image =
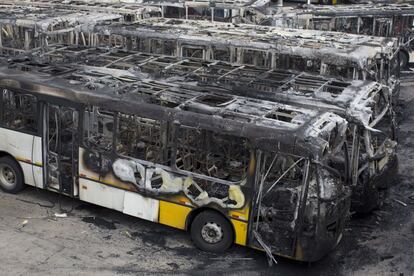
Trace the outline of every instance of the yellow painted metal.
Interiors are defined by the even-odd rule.
[[[297,260],[301,260],[299,261],[303,260],[303,250],[301,244],[300,245],[299,241],[297,241],[296,246],[295,256],[294,259]]]
[[[185,229],[185,225],[188,214],[191,212],[192,208],[160,200],[159,213],[159,222],[166,225],[180,229]]]
[[[244,222],[237,220],[231,219],[231,221],[234,227],[235,233],[235,243],[241,245],[245,246],[247,242],[247,238],[248,224],[245,222]]]
[[[237,219],[245,221],[248,221],[250,208],[249,209],[250,205],[248,204],[247,204],[242,208],[244,209],[236,210],[230,210],[228,213],[229,217],[233,219]]]

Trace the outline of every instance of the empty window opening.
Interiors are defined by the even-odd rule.
[[[212,94],[214,95],[209,95],[201,96],[196,99],[196,102],[198,102],[209,106],[216,107],[224,106],[229,104],[234,99],[232,96],[218,95]]]
[[[290,110],[279,108],[274,110],[265,116],[267,118],[280,121],[287,122],[291,122],[296,115],[297,115],[297,112]]]
[[[3,122],[7,127],[18,130],[27,131],[32,133],[36,133],[38,129],[38,105],[37,98],[30,94],[26,94],[20,93],[6,89],[3,89],[2,101],[3,105],[2,107],[3,115]]]

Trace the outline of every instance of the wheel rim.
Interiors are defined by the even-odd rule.
[[[221,226],[216,223],[212,222],[208,222],[202,227],[201,232],[201,233],[203,240],[207,242],[207,243],[214,244],[220,242],[223,238],[223,231],[221,227]]]
[[[15,186],[16,182],[16,176],[15,172],[12,167],[6,164],[0,164],[0,181],[2,185],[8,188],[11,188]]]

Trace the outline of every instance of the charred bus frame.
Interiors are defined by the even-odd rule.
[[[262,10],[270,4],[270,0],[224,0],[214,1],[199,0],[195,1],[181,0],[177,1],[149,0],[140,1],[140,3],[133,3],[125,1],[109,1],[105,2],[101,1],[86,1],[74,0],[62,2],[58,0],[31,0],[30,2],[5,0],[4,2],[16,5],[29,5],[39,7],[46,7],[67,9],[81,11],[107,12],[123,14],[125,22],[132,22],[145,17],[158,17],[205,20],[231,22],[239,23],[248,21],[248,14],[254,15],[257,8]]]
[[[3,54],[18,54],[33,49],[47,47],[48,43],[78,43],[78,40],[85,42],[89,40],[81,33],[75,32],[75,28],[81,25],[92,25],[98,22],[106,21],[107,22],[122,21],[122,16],[115,14],[104,14],[95,12],[85,13],[76,12],[58,9],[52,9],[45,7],[30,7],[0,4],[0,48]]]
[[[349,148],[350,169],[345,177],[353,188],[353,210],[361,212],[369,212],[379,204],[379,190],[387,186],[394,179],[398,166],[396,153],[395,130],[395,120],[392,105],[389,100],[389,88],[378,83],[363,81],[337,80],[309,74],[283,70],[270,70],[249,66],[210,61],[201,61],[194,59],[186,59],[182,60],[178,58],[112,49],[64,46],[56,48],[49,53],[42,53],[39,62],[49,64],[59,64],[74,63],[85,66],[91,71],[110,70],[130,72],[134,72],[143,78],[167,78],[169,82],[191,86],[194,81],[207,86],[199,89],[206,91],[211,87],[224,88],[221,93],[248,97],[300,106],[308,108],[333,112],[347,119],[349,123],[347,144]],[[27,61],[25,67],[34,61]]]
[[[0,167],[8,169],[7,176],[14,175],[12,183],[0,181],[1,187],[7,191],[16,192],[21,189],[23,181],[38,187],[52,190],[145,219],[184,229],[189,229],[193,239],[200,248],[212,251],[223,251],[233,242],[262,249],[272,258],[273,253],[304,261],[316,261],[339,243],[349,211],[349,190],[329,162],[333,156],[344,155],[346,121],[333,113],[319,112],[263,100],[221,94],[214,91],[202,92],[155,80],[139,81],[134,74],[113,74],[84,70],[81,66],[67,65],[63,66],[18,67],[0,69],[2,135]],[[21,144],[22,138],[33,142]],[[11,145],[12,141],[19,141],[19,145]]]
[[[398,45],[397,41],[390,38],[373,37],[309,30],[305,31],[244,24],[236,25],[222,23],[172,19],[161,19],[153,18],[132,23],[99,23],[80,24],[72,31],[67,33],[65,40],[60,36],[60,40],[56,39],[56,32],[43,31],[44,41],[41,45],[54,43],[54,41],[67,41],[76,45],[125,47],[129,50],[135,50],[181,57],[191,57],[209,60],[220,60],[234,63],[249,64],[266,68],[272,68],[291,69],[328,75],[338,78],[344,77],[353,79],[374,80],[390,86],[393,94],[398,95],[399,88]]]
[[[270,24],[283,27],[342,32],[375,36],[398,38],[401,48],[400,54],[401,66],[404,67],[408,64],[409,59],[409,55],[414,49],[414,4],[403,3],[401,4],[364,4],[340,5],[333,7],[314,6],[296,7],[287,7],[271,16],[264,16],[261,22],[263,24]]]
[[[122,15],[124,22],[133,22],[151,17],[159,17],[163,13],[160,7],[135,3],[109,2],[89,0],[88,1],[72,0],[71,1],[49,0],[44,1],[40,0],[23,1],[17,0],[2,0],[1,5],[6,8],[9,7],[26,7],[28,12],[32,7],[39,8],[44,8],[58,10],[64,10],[76,12],[86,12],[114,14]]]
[[[269,5],[271,1],[269,0],[224,0],[214,1],[204,0],[190,1],[186,0],[184,1],[144,0],[144,3],[149,5],[160,6],[162,11],[161,17],[166,18],[174,18],[198,20],[206,20],[224,22],[229,22],[238,23],[242,22],[247,23],[251,23],[248,15],[249,13],[253,15],[256,9],[263,9]]]
[[[266,26],[260,26],[245,24],[236,25],[223,23],[173,19],[159,19],[154,18],[130,24],[99,24],[94,26],[92,31],[95,44],[90,46],[100,46],[123,47],[130,50],[175,56],[182,58],[190,57],[208,60],[216,60],[242,64],[248,64],[270,69],[290,69],[321,74],[338,78],[345,78],[377,81],[389,86],[393,95],[398,96],[399,87],[398,44],[396,39],[388,38],[370,37],[357,35],[309,30],[284,29]]]

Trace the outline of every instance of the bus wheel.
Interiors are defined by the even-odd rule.
[[[399,53],[400,65],[400,69],[406,69],[408,66],[409,61],[409,57],[408,53],[404,52],[405,51],[400,51]]]
[[[234,239],[234,235],[232,227],[229,221],[225,219],[222,215],[214,211],[203,211],[195,217],[191,225],[190,231],[192,240],[197,247],[204,251],[213,252],[217,253],[226,251],[232,244]]]
[[[22,190],[24,186],[23,179],[23,174],[17,162],[13,158],[5,156],[0,158],[0,188],[6,192],[15,194]]]

